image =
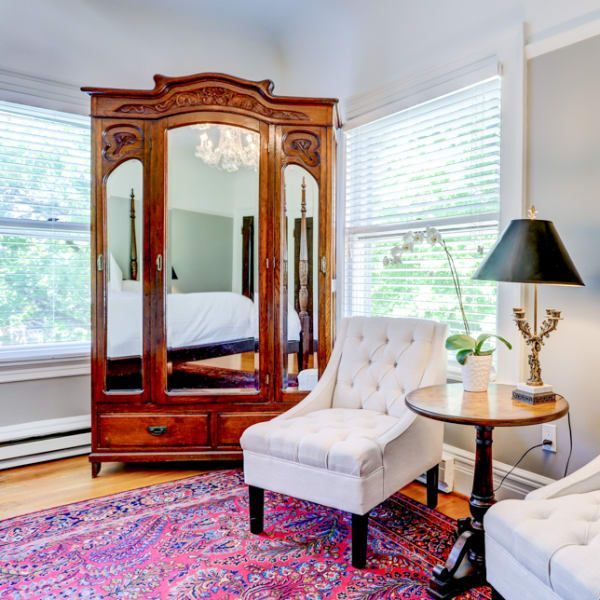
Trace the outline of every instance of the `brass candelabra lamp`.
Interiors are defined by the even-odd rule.
[[[543,322],[539,331],[537,325],[537,284],[534,294],[534,322],[533,333],[525,315],[525,310],[521,308],[513,308],[514,320],[526,343],[531,349],[531,353],[529,356],[529,364],[530,374],[526,385],[533,386],[543,386],[543,382],[541,376],[541,368],[539,360],[539,353],[544,342],[544,338],[549,336],[552,331],[556,330],[558,323],[561,319],[561,311],[554,309],[546,309],[547,318]]]
[[[546,318],[538,329],[538,284],[549,284],[579,286],[585,285],[551,221],[538,220],[535,208],[531,207],[528,213],[528,219],[516,219],[511,222],[474,275],[474,279],[491,280],[506,282],[530,283],[534,285],[533,330],[527,320],[524,308],[513,308],[514,321],[531,351],[528,358],[529,366],[529,377],[526,383],[519,383],[512,396],[517,399],[533,403],[555,400],[551,385],[543,384],[539,355],[545,339],[556,329],[561,317],[561,310],[546,309]]]

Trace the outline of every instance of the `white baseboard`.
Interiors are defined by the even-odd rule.
[[[59,434],[91,428],[91,414],[53,419],[48,419],[31,422],[5,426],[0,426],[0,444],[13,442],[33,438]]]
[[[554,482],[556,480],[517,467],[506,479],[496,494],[498,499],[511,498],[523,498],[532,491]],[[454,491],[467,496],[471,494],[475,460],[475,453],[446,444],[444,444],[444,454],[454,459]],[[493,461],[494,483],[495,488],[509,471],[513,466],[498,461]]]
[[[91,420],[90,414],[71,417],[45,420],[0,427],[0,469],[4,469],[77,455],[90,453],[91,435],[90,430]]]
[[[442,460],[439,464],[439,472],[438,487],[439,491],[447,494],[453,492],[455,487],[455,465],[454,456],[449,454],[444,451],[443,453]],[[417,478],[417,481],[424,483],[428,482],[425,473]]]

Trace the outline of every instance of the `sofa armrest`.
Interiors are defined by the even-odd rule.
[[[551,484],[534,491],[527,495],[526,500],[536,500],[556,498],[572,494],[580,494],[600,490],[600,456],[583,467],[566,477]]]
[[[322,410],[331,408],[334,389],[335,387],[339,365],[341,359],[343,342],[347,327],[347,322],[343,320],[338,337],[329,361],[321,377],[312,391],[302,400],[295,406],[275,418],[276,419],[285,419],[299,417],[318,410]]]

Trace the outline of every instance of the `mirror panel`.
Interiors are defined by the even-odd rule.
[[[282,311],[282,345],[284,357],[283,391],[307,391],[313,388],[318,378],[317,350],[318,344],[318,313],[319,209],[319,188],[317,183],[309,172],[297,165],[288,165],[284,171],[284,219],[282,236],[283,244],[283,278],[281,306],[288,309]]]
[[[245,128],[216,124],[200,124],[168,130],[167,254],[165,258],[167,366],[167,391],[190,391],[212,393],[255,393],[259,388],[259,275],[258,271],[259,241],[259,134]]]
[[[121,164],[111,172],[106,182],[106,204],[107,218],[106,223],[107,249],[105,260],[107,274],[106,313],[107,365],[105,386],[108,391],[136,391],[142,389],[143,323],[143,256],[143,165],[138,159],[131,159]]]

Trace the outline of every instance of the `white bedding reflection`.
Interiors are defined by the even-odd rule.
[[[245,296],[232,292],[203,292],[205,293],[167,294],[167,337],[170,349],[176,349],[248,338],[258,339],[258,322],[257,305]],[[112,358],[134,356],[140,356],[142,352],[142,329],[141,325],[142,297],[138,291],[140,283],[123,281],[122,291],[110,291],[108,306],[108,356]],[[288,310],[288,340],[299,340],[300,322],[296,311],[290,306]]]

